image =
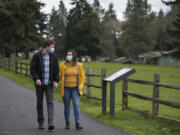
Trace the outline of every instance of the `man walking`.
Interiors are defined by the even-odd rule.
[[[59,78],[58,73],[59,73],[58,62],[57,56],[54,54],[54,50],[55,44],[54,42],[50,40],[46,40],[44,43],[44,48],[40,51],[34,54],[34,55],[31,62],[31,74],[35,83],[37,100],[37,116],[38,116],[37,120],[39,124],[39,129],[44,129],[44,125],[43,106],[43,97],[45,92],[47,105],[48,115],[48,130],[52,130],[55,128],[53,123],[54,119],[54,114],[53,95],[53,87],[56,88],[58,87]]]

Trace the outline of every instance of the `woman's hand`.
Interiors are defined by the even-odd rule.
[[[58,88],[58,83],[54,82],[53,81],[53,86],[54,88]]]

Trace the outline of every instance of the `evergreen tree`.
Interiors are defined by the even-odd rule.
[[[63,57],[64,45],[64,41],[66,25],[67,21],[66,22],[67,18],[67,9],[66,9],[64,4],[63,1],[60,1],[59,8],[58,10],[55,10],[55,8],[53,8],[50,15],[50,19],[48,25],[48,33],[47,37],[54,40],[56,43],[56,48],[55,50],[59,58]]]
[[[145,52],[150,51],[154,48],[155,42],[155,35],[152,28],[155,17],[155,14],[151,12],[151,7],[147,0],[128,0],[126,10],[124,14],[126,19],[127,20],[123,22],[122,29],[122,34],[120,38],[121,43],[122,43],[121,47],[127,57],[129,57],[132,59],[137,59],[138,55]]]
[[[104,15],[102,23],[103,29],[103,33],[101,37],[101,48],[104,56],[108,56],[112,59],[113,58],[117,55],[118,51],[117,53],[118,48],[117,37],[117,32],[119,32],[119,27],[120,29],[119,22],[117,19],[115,12],[114,7],[112,3],[109,4],[109,8],[105,13],[105,17]]]
[[[171,42],[170,43],[171,47],[173,47],[173,49],[177,49],[177,50],[174,55],[174,57],[178,58],[179,60],[180,58],[180,1],[178,0],[174,0],[176,1],[163,1],[165,4],[171,6],[172,10],[171,12],[175,11],[174,10],[176,11],[175,18],[174,18],[172,23],[173,27],[168,29],[169,34],[171,38]]]
[[[63,23],[62,24],[63,26],[61,27],[65,27],[67,23],[67,13],[68,15],[67,10],[65,6],[63,1],[60,1],[59,7],[59,11],[60,19],[61,19]]]
[[[26,1],[22,0],[14,1],[7,1],[1,0],[0,3],[0,30],[1,28],[0,35],[0,44],[2,44],[2,47],[0,48],[0,52],[3,53],[8,56],[12,53],[24,52],[26,54],[26,58],[28,58],[28,53],[36,49],[43,39],[42,37],[44,33],[44,29],[46,26],[44,23],[46,19],[46,15],[40,11],[41,7],[45,6],[44,5],[43,3],[36,1],[38,0]]]
[[[70,12],[67,18],[67,24],[65,40],[65,50],[71,49],[75,49],[78,53],[79,56],[84,55],[88,55],[92,57],[92,59],[96,59],[97,56],[100,55],[99,40],[99,30],[96,19],[97,17],[95,13],[93,11],[92,7],[88,4],[86,0],[72,0],[72,4],[74,5],[74,8],[70,10]]]
[[[104,15],[105,10],[103,9],[99,1],[100,0],[94,0],[93,5],[92,3],[92,7],[96,15],[98,16],[100,22],[102,19],[102,18]]]
[[[167,5],[174,6],[180,6],[180,1],[179,0],[169,1],[168,1],[160,0]]]
[[[167,50],[168,48],[168,39],[169,39],[167,30],[168,24],[169,20],[168,22],[167,15],[165,15],[162,9],[159,12],[157,17],[156,18],[155,22],[154,26],[155,25],[156,41],[155,50],[161,51],[163,50]]]

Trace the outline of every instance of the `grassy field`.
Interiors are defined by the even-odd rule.
[[[116,95],[115,104],[115,117],[112,117],[108,114],[101,115],[101,102],[99,101],[89,100],[85,97],[81,97],[81,101],[80,106],[81,110],[85,112],[94,118],[106,124],[121,128],[126,131],[134,135],[180,135],[180,126],[162,121],[153,120],[149,118],[142,117],[135,113],[131,112],[127,110],[123,111],[121,110],[122,106],[122,81],[116,85],[115,97]],[[130,67],[136,69],[136,73],[131,76],[130,78],[141,80],[153,81],[154,75],[156,73],[160,74],[160,82],[163,82],[180,85],[180,68],[176,67],[165,67],[145,65],[127,65],[107,63],[85,63],[84,65],[85,71],[88,67],[92,67],[93,73],[101,73],[101,68],[107,68],[107,73],[109,75],[124,67]],[[24,79],[24,76],[20,75],[16,75],[1,68],[0,69],[0,74],[8,77],[18,83],[24,86],[29,88],[34,89],[33,82],[31,79],[27,78]],[[152,113],[152,103],[150,102],[141,100],[134,98],[129,97],[129,107],[132,108],[148,112],[148,113]],[[152,86],[141,85],[137,84],[129,83],[128,88],[129,86],[129,91],[149,96],[152,96],[152,92],[153,90]],[[164,88],[160,88],[160,98],[180,102],[180,91],[169,89]],[[180,120],[180,109],[176,109],[160,105],[160,115],[171,117]],[[101,89],[92,88],[92,95],[101,97]],[[101,81],[100,78],[93,78],[93,83],[100,85]],[[59,91],[55,90],[54,95],[56,99],[62,101],[59,95]],[[109,108],[109,85],[108,87],[108,106]],[[86,88],[84,90],[86,93]],[[107,107],[108,111],[109,113],[109,109]]]

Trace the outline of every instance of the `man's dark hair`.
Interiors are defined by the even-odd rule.
[[[44,48],[46,48],[46,47],[51,45],[51,44],[55,45],[55,42],[51,40],[45,40],[44,43]]]

